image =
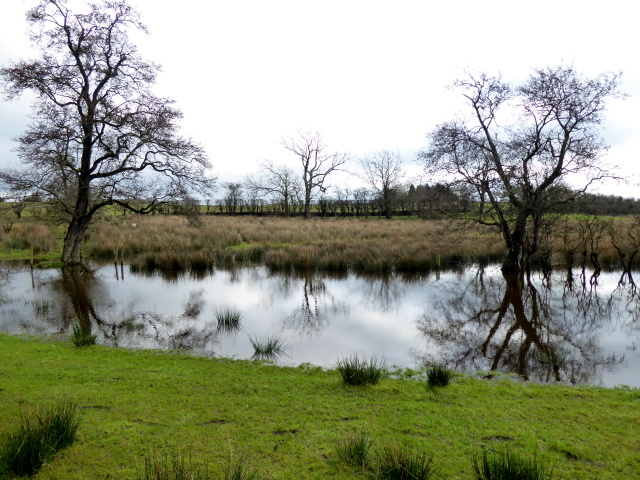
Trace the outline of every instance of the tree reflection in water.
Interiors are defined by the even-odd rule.
[[[538,381],[560,381],[572,383],[597,383],[600,369],[617,366],[624,361],[624,355],[605,355],[598,341],[598,333],[609,322],[615,321],[612,306],[616,290],[609,296],[599,294],[595,277],[582,281],[577,286],[571,271],[561,280],[564,284],[561,296],[554,294],[553,284],[556,279],[551,274],[539,277],[530,272],[513,275],[502,273],[498,276],[488,275],[486,269],[480,266],[470,282],[460,282],[443,288],[441,297],[433,303],[432,308],[418,323],[419,329],[437,353],[419,355],[424,363],[444,362],[463,370],[485,370],[516,373],[523,378]],[[629,301],[637,303],[635,293]]]

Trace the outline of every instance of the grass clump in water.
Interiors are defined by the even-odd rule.
[[[77,321],[79,322],[74,323],[72,327],[72,340],[75,346],[79,347],[95,345],[96,343],[96,335],[91,333],[91,325],[84,322]]]
[[[242,317],[242,313],[238,309],[231,307],[224,307],[215,311],[215,317],[217,322],[217,326],[218,330],[228,332],[233,332],[239,330],[240,326],[240,322]]]
[[[433,466],[433,456],[428,456],[423,453],[414,453],[404,447],[394,446],[387,446],[379,453],[375,476],[375,480],[425,480],[441,478],[439,471]]]
[[[280,336],[275,334],[271,335],[267,335],[263,337],[250,336],[249,339],[254,349],[254,353],[252,358],[256,359],[273,360],[282,354],[286,354],[285,351],[288,347],[285,342]]]
[[[213,478],[210,474],[207,469],[193,463],[191,458],[186,458],[180,454],[168,455],[161,457],[151,454],[146,457],[142,469],[137,469],[136,480],[209,480]]]
[[[374,442],[373,438],[366,432],[358,432],[353,436],[345,440],[338,442],[336,446],[336,453],[340,462],[354,468],[361,468],[366,471],[370,466],[371,460],[370,453]]]
[[[337,363],[337,369],[343,378],[343,382],[353,386],[368,385],[376,385],[386,374],[385,362],[384,358],[378,359],[374,354],[369,359],[360,357],[357,353],[351,356],[339,359]]]
[[[427,371],[427,380],[428,388],[431,389],[448,386],[451,382],[455,375],[455,372],[449,369],[443,365],[434,365],[429,367]]]
[[[33,475],[60,450],[73,444],[81,420],[76,407],[72,402],[63,401],[49,406],[42,405],[36,408],[31,415],[24,415],[18,429],[5,437],[0,445],[0,473],[5,472],[17,476],[29,476]]]
[[[472,466],[475,480],[552,480],[552,467],[547,466],[546,462],[537,456],[525,457],[507,449],[490,453],[484,448],[481,454],[475,454],[472,458]]]

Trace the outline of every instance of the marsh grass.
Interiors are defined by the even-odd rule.
[[[509,449],[500,450],[492,452],[489,452],[484,448],[480,454],[477,453],[472,456],[472,467],[475,480],[550,480],[553,478],[552,473],[552,467],[548,466],[545,460],[535,455],[528,457],[523,456]]]
[[[424,453],[414,453],[405,447],[397,446],[385,446],[379,453],[377,457],[375,476],[375,480],[425,480],[441,478],[439,470],[434,467],[433,460],[433,456],[428,456]]]
[[[336,367],[338,371],[341,375],[344,383],[355,386],[368,385],[376,385],[386,374],[385,357],[378,359],[374,354],[368,359],[362,355],[362,357],[357,354],[351,356],[342,358],[338,360]]]
[[[15,476],[33,475],[60,450],[72,445],[75,440],[77,430],[80,424],[81,418],[74,403],[66,401],[61,401],[50,405],[40,405],[30,414],[23,415],[19,427],[4,438],[0,447],[0,472],[4,471]]]
[[[336,454],[339,461],[344,464],[350,467],[364,470],[368,470],[371,466],[371,451],[375,440],[367,432],[361,431],[349,438],[337,442],[336,447]]]
[[[91,326],[85,322],[77,321],[72,326],[72,334],[71,336],[73,344],[77,347],[79,347],[95,345],[97,340],[96,335],[92,334],[91,330]]]
[[[284,339],[276,334],[259,337],[250,335],[249,338],[251,344],[254,349],[253,359],[274,360],[281,355],[287,355],[285,350],[290,347],[285,343]]]
[[[205,467],[195,464],[190,457],[186,457],[180,454],[165,455],[161,457],[151,453],[146,456],[142,468],[136,467],[137,474],[135,480],[210,480],[214,478]]]
[[[49,314],[53,307],[53,303],[51,300],[43,298],[35,298],[29,301],[34,312],[38,316],[45,317]]]
[[[455,376],[455,372],[449,369],[443,365],[432,365],[427,370],[427,384],[429,389],[433,389],[439,387],[444,387],[449,385]]]
[[[240,328],[240,324],[242,316],[242,312],[236,308],[232,307],[223,307],[215,310],[214,314],[217,322],[217,330],[229,333],[237,332]]]

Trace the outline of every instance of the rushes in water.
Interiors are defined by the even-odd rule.
[[[443,365],[434,365],[429,367],[427,371],[427,379],[428,387],[431,389],[438,387],[448,386],[452,380],[455,375],[454,371],[450,370]]]
[[[339,441],[336,446],[336,452],[339,460],[343,463],[354,468],[361,468],[365,470],[369,467],[370,461],[370,452],[373,445],[373,439],[367,432],[358,432],[352,437],[342,441]]]
[[[438,470],[436,470],[433,464],[433,456],[428,456],[423,453],[414,453],[403,447],[393,446],[386,446],[380,453],[378,457],[375,480],[424,480],[441,478]]]
[[[229,332],[237,331],[240,327],[240,322],[242,314],[238,309],[230,307],[225,307],[215,311],[215,315],[217,322],[217,326],[218,330]]]
[[[252,358],[258,359],[273,360],[280,355],[285,354],[285,351],[288,347],[282,338],[275,334],[273,335],[267,335],[264,337],[249,336],[249,339],[254,349],[254,353]]]
[[[472,458],[472,466],[475,480],[552,480],[552,468],[546,465],[545,461],[537,456],[525,457],[507,449],[490,453],[484,448],[481,454],[475,454]]]
[[[370,359],[362,358],[355,354],[350,357],[345,357],[337,361],[337,369],[341,375],[344,383],[357,386],[370,384],[375,386],[384,376],[386,371],[384,358],[379,359],[373,354]]]
[[[186,458],[180,454],[168,455],[161,457],[151,454],[149,454],[145,459],[144,465],[141,470],[136,467],[137,473],[136,480],[209,480],[213,478],[208,471],[204,468],[194,464],[190,458]]]
[[[75,346],[79,347],[84,346],[88,346],[96,344],[96,335],[91,334],[91,327],[89,323],[79,321],[74,323],[72,327],[72,340]]]
[[[49,300],[41,298],[35,298],[30,301],[32,307],[35,314],[38,316],[46,317],[51,309],[53,303]]]
[[[33,475],[60,450],[73,444],[77,430],[81,420],[74,403],[64,401],[48,406],[38,406],[31,415],[24,415],[20,425],[17,430],[7,435],[0,446],[0,472],[4,471],[17,476]]]

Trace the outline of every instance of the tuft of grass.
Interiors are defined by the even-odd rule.
[[[35,298],[30,301],[32,307],[34,312],[37,316],[46,317],[49,313],[53,304],[51,300],[43,298]]]
[[[0,470],[16,476],[29,476],[33,475],[60,450],[73,444],[81,419],[74,402],[62,401],[51,405],[41,405],[34,410],[31,415],[23,415],[21,422],[17,430],[7,435],[0,446]]]
[[[283,338],[275,334],[262,337],[249,336],[249,339],[254,349],[254,353],[252,358],[258,359],[273,360],[283,354],[287,355],[285,351],[288,347]]]
[[[385,376],[386,372],[385,361],[384,357],[379,359],[373,354],[369,359],[360,357],[357,353],[351,356],[339,359],[337,363],[337,369],[343,378],[343,382],[353,386],[368,385],[375,385]]]
[[[258,480],[258,469],[247,462],[245,458],[241,456],[234,460],[233,457],[230,457],[223,473],[222,480]]]
[[[475,480],[552,480],[552,467],[548,466],[542,458],[536,456],[526,457],[508,449],[496,451],[490,453],[484,448],[481,453],[472,455],[472,467]]]
[[[215,311],[215,317],[217,322],[217,326],[218,330],[228,332],[234,332],[240,329],[240,322],[242,317],[242,313],[238,309],[231,307],[224,307]]]
[[[434,365],[429,367],[427,371],[427,383],[429,388],[432,389],[438,387],[443,387],[448,386],[451,382],[455,375],[455,372],[449,369],[443,365]]]
[[[414,453],[404,447],[396,446],[386,446],[378,455],[375,477],[376,480],[425,480],[441,478],[440,473],[433,465],[433,456],[428,456],[423,453]]]
[[[338,458],[342,463],[354,468],[361,468],[366,471],[369,468],[371,459],[370,453],[374,442],[373,438],[366,432],[362,431],[357,433],[353,436],[345,440],[339,441],[336,445],[336,453]]]
[[[77,321],[79,322],[74,323],[72,327],[72,340],[75,346],[79,347],[95,345],[96,343],[96,335],[91,333],[91,325],[84,322]]]
[[[167,455],[160,457],[154,454],[149,454],[145,459],[142,469],[136,468],[137,473],[136,480],[210,480],[212,477],[206,468],[195,464],[190,457],[186,458],[180,454]]]

